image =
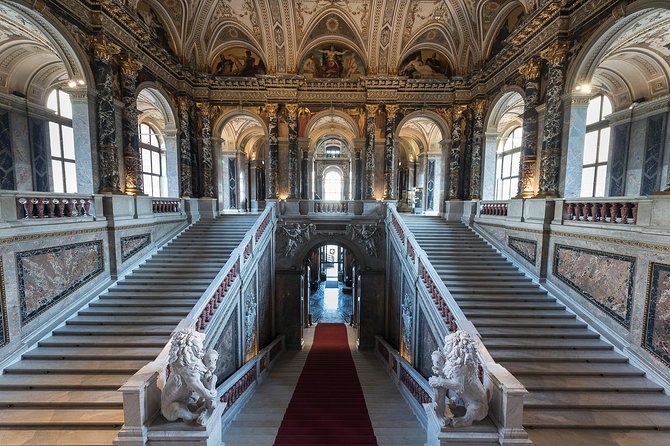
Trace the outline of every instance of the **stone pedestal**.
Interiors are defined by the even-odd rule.
[[[444,206],[443,218],[449,221],[461,221],[464,211],[465,202],[460,200],[453,200],[451,201],[445,201]]]
[[[437,416],[433,408],[432,403],[422,404],[427,415],[427,440],[424,446],[499,446],[499,434],[494,424],[487,418],[468,427],[455,428],[451,427],[443,427],[441,421]]]
[[[160,415],[148,429],[147,440],[147,446],[223,446],[222,439],[222,430],[221,419],[226,406],[226,403],[220,403],[208,419],[204,426],[189,424],[179,421],[171,422],[166,420]]]

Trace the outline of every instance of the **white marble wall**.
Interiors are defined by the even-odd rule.
[[[644,158],[644,151],[646,140],[646,119],[641,119],[632,122],[629,147],[626,173],[625,192],[625,196],[636,196],[640,195]]]
[[[561,183],[562,196],[567,197],[579,197],[581,194],[581,186],[584,148],[586,128],[586,117],[588,102],[584,101],[580,101],[572,104],[566,114],[569,118],[567,133],[567,144],[562,144],[567,149],[563,151],[561,159],[561,170],[563,173],[561,177]]]
[[[72,101],[73,123],[72,121],[75,145],[75,152],[77,183],[77,193],[84,194],[93,194],[94,192],[92,156],[90,115],[89,98],[86,93],[74,93],[71,97]]]
[[[166,156],[166,170],[165,174],[167,181],[167,197],[180,197],[179,162],[179,156],[177,144],[177,133],[176,129],[166,129],[165,132],[164,137]]]
[[[33,190],[31,153],[29,137],[28,124],[25,114],[14,111],[10,114],[11,141],[14,161],[15,189],[23,191]]]
[[[495,186],[496,180],[495,176],[496,172],[496,155],[499,133],[495,132],[486,132],[485,137],[485,142],[483,162],[482,197],[483,200],[491,200],[495,199]]]

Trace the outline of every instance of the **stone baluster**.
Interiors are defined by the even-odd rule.
[[[286,104],[288,131],[288,199],[294,199],[298,198],[299,183],[298,170],[299,163],[298,156],[298,104]]]
[[[385,105],[386,113],[385,137],[384,156],[384,200],[395,200],[397,189],[397,150],[395,138],[395,133],[397,122],[397,114],[399,110],[398,105],[392,104]]]
[[[539,197],[557,197],[559,193],[559,185],[561,153],[561,143],[563,127],[563,101],[562,96],[564,88],[565,64],[568,48],[568,42],[559,42],[541,52],[541,57],[547,61],[549,67],[543,142],[541,153]]]
[[[125,194],[137,195],[143,193],[143,187],[142,166],[139,146],[138,123],[138,116],[136,92],[138,71],[142,68],[142,63],[136,60],[129,55],[125,55],[120,61],[122,76],[122,97],[124,105],[122,121],[123,131],[123,152],[125,172]]]
[[[210,116],[211,108],[209,103],[197,103],[196,107],[199,113],[199,128],[200,164],[202,183],[201,197],[206,198],[210,198],[214,197],[213,182],[213,160],[211,134],[211,127]]]
[[[535,195],[534,188],[537,157],[538,125],[538,117],[537,108],[539,100],[540,70],[540,62],[534,59],[518,69],[524,80],[524,90],[525,96],[524,101],[522,145],[520,161],[518,191],[516,198],[529,198]]]
[[[191,125],[190,120],[192,103],[188,97],[181,96],[178,102],[179,124],[179,140],[180,162],[180,175],[181,197],[189,197],[193,195],[192,182],[192,160],[191,137]]]
[[[268,162],[266,165],[266,173],[267,181],[266,186],[268,199],[278,199],[278,179],[279,157],[279,151],[278,138],[279,134],[278,129],[278,104],[266,104],[265,109],[267,113],[268,117]]]
[[[112,57],[120,53],[120,48],[102,36],[92,36],[91,41],[94,56],[93,67],[96,82],[97,98],[96,102],[97,118],[98,157],[100,169],[100,193],[121,193],[119,182],[119,168],[116,139],[116,123],[113,93]]]
[[[482,191],[482,158],[484,127],[484,116],[486,104],[486,100],[477,100],[474,104],[474,114],[472,138],[472,147],[470,165],[470,173],[469,200],[480,200]]]
[[[617,223],[618,211],[618,204],[616,203],[611,203],[610,206],[610,222],[613,223]]]
[[[462,167],[461,169],[462,157],[462,139],[463,115],[467,108],[465,105],[457,105],[453,107],[452,122],[452,133],[451,150],[449,162],[449,167],[450,171],[449,178],[449,185],[448,196],[449,200],[458,200],[462,198],[461,193]]]
[[[366,128],[365,151],[365,179],[363,195],[364,200],[375,200],[375,192],[374,188],[375,184],[375,135],[376,125],[375,120],[378,109],[378,105],[374,104],[366,104]]]
[[[623,202],[625,203],[622,203],[620,212],[621,216],[621,223],[623,224],[627,224],[628,222],[628,217],[630,209],[630,204],[627,202]]]

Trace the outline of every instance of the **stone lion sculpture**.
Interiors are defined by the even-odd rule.
[[[219,354],[213,349],[205,351],[203,346],[204,334],[192,329],[186,329],[178,332],[172,338],[168,361],[169,375],[163,387],[161,397],[161,411],[166,420],[173,421],[181,419],[187,422],[194,422],[200,425],[204,425],[207,418],[213,411],[217,403],[216,381],[217,377],[214,373]]]
[[[488,395],[478,376],[478,365],[477,348],[475,343],[468,333],[460,330],[445,336],[444,347],[432,353],[433,369],[434,375],[429,380],[429,385],[435,389],[434,406],[437,415],[445,425],[450,425],[456,427],[471,426],[474,422],[483,420],[488,415]],[[452,410],[458,407],[457,400],[462,400],[466,411],[464,415],[459,417],[453,415]],[[448,393],[451,389],[453,397],[448,399]]]

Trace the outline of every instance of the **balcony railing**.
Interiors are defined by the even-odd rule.
[[[580,199],[573,201],[566,200],[563,205],[564,219],[567,221],[598,223],[629,224],[637,225],[638,207],[638,203],[629,199],[605,198],[603,199]]]
[[[507,216],[508,212],[508,201],[482,201],[480,205],[480,215],[495,216]]]
[[[16,194],[15,199],[17,215],[17,219],[21,220],[26,219],[61,219],[81,217],[95,217],[95,210],[93,196],[89,195],[63,194],[46,194],[31,192],[23,194]]]

